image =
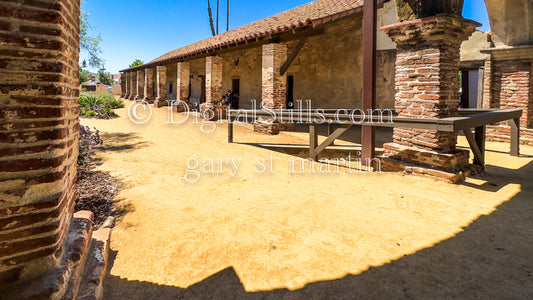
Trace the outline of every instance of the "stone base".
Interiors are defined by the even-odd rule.
[[[253,124],[254,132],[260,133],[268,135],[277,135],[282,131],[287,131],[293,128],[292,124],[284,123],[272,123],[267,120],[264,120],[260,118]]]
[[[183,104],[181,105],[176,105],[176,109],[177,113],[181,113],[186,112],[185,106]],[[188,104],[189,112],[192,111],[193,107],[193,105],[189,103]]]
[[[227,113],[228,105],[215,105],[211,103],[202,103],[199,107],[200,115],[203,119],[211,121],[214,121],[226,119],[227,115]]]
[[[169,106],[169,99],[165,98],[156,98],[154,102],[153,103],[156,108],[159,108],[165,106]]]
[[[139,100],[143,100],[144,98],[144,96],[138,95],[136,95],[133,100],[135,101]]]
[[[403,172],[410,175],[417,176],[421,176],[428,177],[439,180],[446,181],[452,183],[458,183],[463,182],[466,178],[472,174],[472,168],[465,168],[464,170],[455,172],[450,172],[417,166],[410,164],[397,160],[385,157],[381,157],[381,170],[387,172]]]
[[[469,156],[470,152],[467,150],[456,150],[446,153],[423,150],[413,147],[405,146],[394,143],[389,143],[384,145],[384,157],[414,165],[426,168],[454,173],[460,172],[469,167]]]
[[[18,282],[0,287],[2,299],[102,299],[103,293],[101,289],[103,279],[105,275],[105,268],[109,252],[109,239],[110,235],[109,230],[92,232],[92,228],[93,214],[88,211],[81,211],[74,214],[68,234],[64,250],[63,256],[58,266],[54,269],[40,277],[30,281],[24,282]],[[88,293],[80,294],[81,291],[86,291],[90,290],[90,284],[94,284],[94,279],[95,275],[102,279],[97,284],[101,287],[97,292],[90,294]],[[94,260],[104,263],[102,268],[87,267],[95,265]]]
[[[146,97],[142,100],[145,101],[147,103],[152,104],[154,103],[154,99],[149,97]]]

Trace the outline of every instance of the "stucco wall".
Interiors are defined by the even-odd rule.
[[[311,100],[314,108],[361,108],[362,78],[362,16],[354,16],[328,25],[327,34],[310,38],[287,71],[287,75],[292,75],[294,79],[294,100]],[[254,48],[239,50],[220,55],[223,59],[223,77],[222,86],[224,93],[232,87],[232,79],[236,78],[240,79],[240,108],[248,109],[252,107],[250,100],[262,101],[262,54],[261,47]],[[395,50],[378,51],[377,76],[378,90],[377,104],[378,108],[394,108],[394,74]],[[191,102],[201,98],[202,81],[199,75],[205,75],[205,58],[190,60],[191,66]],[[176,83],[176,65],[171,65],[168,72],[169,82]],[[288,55],[292,52],[298,41],[288,42]],[[175,85],[169,99],[176,99]]]

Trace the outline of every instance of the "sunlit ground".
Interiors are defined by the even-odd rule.
[[[198,124],[167,124],[167,109],[155,109],[152,121],[144,125],[136,125],[129,121],[125,108],[117,112],[123,117],[112,120],[82,120],[82,124],[93,126],[104,132],[104,145],[98,155],[99,169],[109,171],[126,183],[118,197],[117,208],[121,209],[112,236],[113,261],[105,291],[108,299],[174,298],[180,296],[196,298],[261,296],[266,297],[327,298],[334,295],[343,298],[421,297],[494,296],[526,296],[532,294],[533,247],[530,242],[533,236],[533,147],[523,147],[521,158],[509,157],[509,144],[487,143],[487,173],[460,186],[425,178],[390,174],[351,173],[345,169],[338,173],[288,173],[291,155],[248,144],[256,142],[284,144],[307,143],[305,133],[284,133],[275,137],[254,134],[248,127],[235,126],[235,144],[228,144],[226,126],[220,126],[211,134],[202,133]],[[220,158],[242,159],[233,178],[231,165],[223,163],[224,174],[201,172],[197,183],[184,180],[187,162],[193,157],[201,164],[195,171],[202,171],[206,159],[212,159],[214,171]],[[466,141],[460,137],[460,146],[467,146]],[[271,154],[273,173],[268,169]]]

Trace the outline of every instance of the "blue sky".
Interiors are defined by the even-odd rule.
[[[95,28],[93,35],[101,34],[103,40],[102,44],[103,54],[106,61],[106,71],[116,74],[120,70],[128,67],[131,62],[137,58],[147,62],[167,52],[211,36],[207,12],[207,1],[201,0],[155,0],[151,1],[141,0],[86,0],[83,9],[89,13],[89,21]],[[307,0],[230,0],[230,29],[238,27],[292,8],[311,2]],[[484,24],[483,30],[489,30],[488,18],[483,0],[465,0],[464,16]],[[226,26],[226,1],[221,0],[220,32],[224,31]],[[216,5],[216,1],[212,0],[212,6]]]

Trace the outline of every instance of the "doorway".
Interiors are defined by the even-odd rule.
[[[234,98],[232,101],[232,107],[237,109],[239,108],[240,90],[240,80],[239,78],[235,78],[233,79],[232,80],[232,86],[231,90],[233,94]]]

